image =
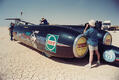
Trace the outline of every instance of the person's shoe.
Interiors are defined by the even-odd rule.
[[[91,69],[92,68],[91,64],[87,64],[86,67],[87,68]]]
[[[100,65],[100,61],[97,61],[97,65]]]

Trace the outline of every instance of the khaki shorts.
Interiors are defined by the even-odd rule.
[[[92,51],[97,50],[98,50],[98,46],[94,46],[88,45],[89,49],[90,50],[94,50]]]

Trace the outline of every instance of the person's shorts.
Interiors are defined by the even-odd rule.
[[[98,50],[98,46],[94,46],[88,45],[89,49],[90,50],[94,50],[92,51],[97,50]]]

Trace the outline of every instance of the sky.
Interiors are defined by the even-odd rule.
[[[105,21],[106,20],[110,20],[113,26],[114,25],[119,25],[119,0],[0,0],[0,26],[9,26],[10,21],[7,21],[4,19],[9,18],[14,18],[14,17],[23,19],[24,20],[37,24],[39,24],[42,17],[46,18],[50,24],[57,24],[64,25],[68,24],[77,25],[88,23],[87,22],[92,19],[97,20]],[[21,15],[21,10],[23,13],[22,17]]]

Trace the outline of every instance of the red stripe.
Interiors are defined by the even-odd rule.
[[[116,59],[116,61],[119,61],[119,59]]]

